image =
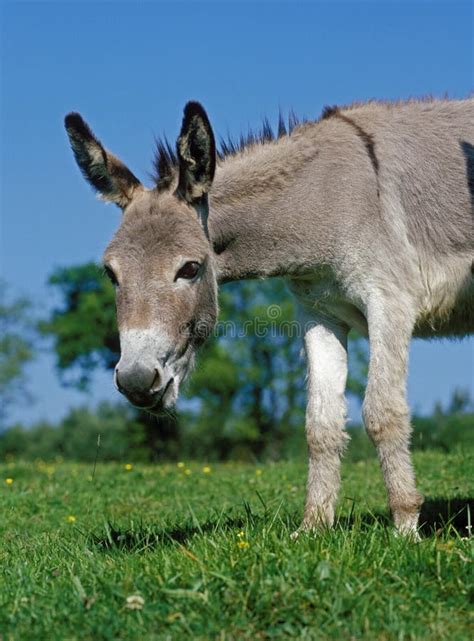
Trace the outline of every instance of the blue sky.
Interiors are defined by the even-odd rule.
[[[435,2],[290,2],[183,2],[165,3],[89,2],[35,3],[3,2],[2,10],[1,167],[1,273],[11,287],[11,294],[23,293],[33,298],[41,316],[57,302],[45,282],[54,267],[97,260],[119,222],[119,211],[96,201],[74,164],[63,129],[63,116],[70,110],[80,110],[102,140],[146,183],[151,164],[154,136],[164,132],[173,140],[177,134],[184,103],[193,98],[205,104],[217,135],[234,134],[258,124],[264,114],[275,122],[280,108],[311,118],[319,115],[323,106],[373,98],[395,99],[428,94],[464,97],[473,89],[473,40],[472,3]],[[413,408],[427,412],[438,398],[446,403],[455,386],[473,389],[474,339],[461,342],[413,342],[408,395]],[[72,404],[116,396],[109,375],[99,375],[89,396],[59,387],[52,357],[45,352],[28,371],[36,404],[17,406],[13,417],[28,423],[43,417],[57,419]]]

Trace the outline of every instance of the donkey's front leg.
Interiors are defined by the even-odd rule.
[[[417,526],[419,513],[423,498],[416,489],[414,472],[409,448],[411,429],[406,393],[408,350],[413,327],[409,302],[402,308],[394,309],[378,300],[368,311],[370,354],[368,383],[363,408],[364,421],[368,434],[376,446],[388,495],[389,506],[397,529],[402,533],[417,535]]]
[[[347,328],[324,324],[318,324],[310,329],[305,336],[305,347],[308,364],[308,396],[306,418],[306,431],[309,454],[309,465],[306,504],[304,518],[300,529],[309,530],[332,525],[334,520],[334,511],[340,484],[340,458],[349,437],[344,430],[346,407],[344,395],[347,376]]]

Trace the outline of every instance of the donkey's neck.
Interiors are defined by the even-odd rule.
[[[209,232],[216,256],[218,280],[222,282],[251,278],[261,278],[293,273],[304,270],[304,258],[300,253],[305,234],[304,226],[295,222],[294,213],[301,205],[300,198],[304,198],[303,177],[310,168],[318,152],[312,125],[303,125],[291,135],[269,142],[253,145],[233,156],[228,157],[218,166],[210,197]]]

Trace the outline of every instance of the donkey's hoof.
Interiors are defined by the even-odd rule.
[[[322,531],[322,530],[327,528],[327,526],[320,523],[316,523],[312,521],[303,521],[298,529],[290,535],[291,540],[297,540],[301,534],[305,534],[316,535]]]
[[[419,519],[419,510],[408,510],[398,508],[400,509],[393,510],[393,517],[397,535],[411,540],[415,542],[420,540],[418,525]]]
[[[394,529],[394,535],[398,538],[403,538],[411,542],[416,543],[421,541],[421,538],[417,528],[403,528],[397,527],[399,528]]]

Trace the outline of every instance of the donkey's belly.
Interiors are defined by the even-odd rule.
[[[329,277],[323,278],[318,274],[313,278],[294,278],[286,280],[299,305],[309,317],[325,319],[336,321],[356,330],[363,336],[368,336],[368,328],[365,316],[353,302],[348,300],[339,289],[336,283]]]
[[[430,315],[423,315],[417,322],[413,335],[420,338],[453,337],[461,337],[474,333],[474,276],[472,276],[468,285],[460,290],[451,307],[443,307],[435,309]]]

